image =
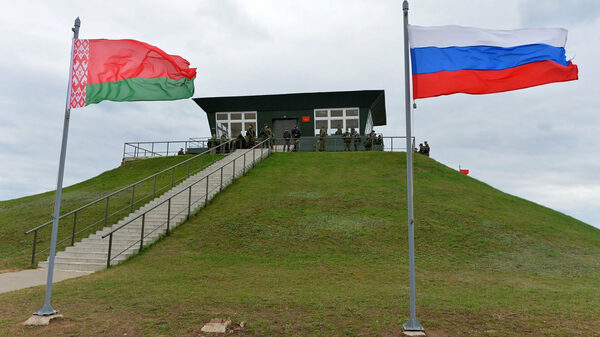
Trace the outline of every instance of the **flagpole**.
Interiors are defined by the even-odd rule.
[[[62,140],[59,165],[54,212],[52,216],[53,220],[48,270],[45,298],[45,302],[42,308],[33,315],[46,316],[58,313],[58,310],[53,309],[50,303],[51,297],[56,247],[62,190],[64,171],[68,133],[70,114],[70,107],[71,89],[73,66],[73,51],[75,39],[78,39],[80,24],[80,20],[77,16],[72,29],[73,35],[71,53],[71,60],[69,66],[68,88],[65,109],[65,115],[64,119]]]
[[[406,123],[406,138],[407,160],[407,188],[408,210],[408,228],[409,250],[409,267],[410,299],[410,319],[403,326],[404,330],[411,331],[423,331],[424,329],[418,321],[416,317],[415,282],[414,232],[413,192],[413,163],[412,159],[413,153],[412,143],[411,116],[410,72],[409,59],[408,22],[408,15],[409,5],[407,0],[403,0],[403,7],[404,43],[405,69],[405,101]]]

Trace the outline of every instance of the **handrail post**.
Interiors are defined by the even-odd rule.
[[[167,222],[167,234],[169,234],[170,228],[170,218],[171,206],[171,202],[172,198],[169,198],[168,201],[168,205]]]
[[[215,162],[216,151],[216,147],[215,150],[212,151],[212,155],[213,155],[211,164]]]
[[[192,187],[190,184],[189,188],[188,197],[188,214],[187,216],[188,220],[190,218],[191,210],[191,199],[192,191]]]
[[[205,177],[206,181],[206,185],[205,198],[205,203],[204,207],[207,207],[208,199],[208,190],[209,192],[208,184],[209,176],[207,176]]]
[[[203,154],[201,154],[200,157],[200,163],[201,161],[200,170],[204,169],[203,168]]]
[[[154,142],[151,143],[151,147],[152,157],[156,156],[155,155],[154,146]]]
[[[190,176],[190,161],[188,161],[187,164],[187,178],[191,177]]]
[[[169,152],[169,148],[170,142],[167,142],[167,149],[166,153],[167,151],[166,156],[168,156]]]
[[[109,196],[107,196],[106,199],[105,213],[104,224],[106,226],[108,222],[109,205]]]
[[[107,270],[110,266],[111,256],[112,244],[113,234],[111,231],[109,238],[108,250],[107,261]]]
[[[174,185],[174,178],[175,170],[174,168],[170,171],[172,171],[171,174],[171,187],[175,186]]]
[[[256,160],[255,157],[255,148],[252,148],[253,156],[252,166],[254,169]]]
[[[145,217],[146,213],[142,214],[142,221],[141,232],[140,247],[139,251],[141,252],[143,248],[144,231],[145,223]]]
[[[157,175],[154,176],[153,189],[153,198],[155,198],[156,194],[157,177]]]
[[[73,223],[72,236],[71,245],[74,245],[74,241],[76,230],[77,216],[77,212],[74,212],[74,218]]]
[[[31,265],[33,266],[35,262],[35,256],[37,241],[37,234],[38,230],[37,229],[34,231],[33,246],[32,252]]]
[[[221,166],[220,171],[220,187],[219,191],[221,192],[223,187],[223,166]]]
[[[391,137],[391,152],[394,152],[393,147],[393,141],[394,137]]]
[[[134,206],[135,190],[135,185],[133,185],[132,188],[131,203],[130,208],[130,212],[133,212]]]
[[[244,153],[243,160],[243,175],[245,175],[246,171],[246,153]]]
[[[232,163],[233,164],[232,169],[233,175],[232,179],[232,183],[235,182],[235,158]]]

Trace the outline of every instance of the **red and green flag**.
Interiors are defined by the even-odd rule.
[[[117,101],[141,101],[174,100],[192,97],[194,91],[194,80],[196,76],[196,68],[189,68],[189,62],[179,56],[168,54],[156,47],[146,43],[134,40],[78,39],[74,41],[71,84],[70,107],[77,108],[100,102],[104,100]]]

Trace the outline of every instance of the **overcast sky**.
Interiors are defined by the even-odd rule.
[[[375,128],[386,135],[404,135],[402,20],[401,1],[249,0],[214,0],[210,1],[3,1],[0,7],[1,48],[0,71],[0,201],[55,189],[64,111],[72,24],[77,15],[82,19],[80,38],[136,39],[158,46],[168,53],[180,55],[198,68],[195,97],[372,89],[385,89],[388,126]],[[580,80],[491,95],[456,95],[418,100],[414,123],[417,142],[430,141],[433,158],[453,168],[469,168],[472,176],[504,191],[555,209],[600,228],[600,84],[600,18],[600,0],[545,1],[527,0],[412,0],[409,20],[416,25],[439,25],[454,24],[495,29],[508,29],[528,27],[563,27],[569,30],[567,54],[579,67]],[[206,115],[190,99],[170,102],[103,103],[72,111],[64,185],[76,183],[119,165],[124,142],[183,139],[209,135]]]

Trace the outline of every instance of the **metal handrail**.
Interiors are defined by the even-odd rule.
[[[198,144],[203,143],[207,143],[210,139],[210,137],[202,137],[200,138],[191,138],[187,140],[178,140],[156,141],[145,141],[129,142],[125,142],[123,148],[123,160],[126,160],[128,158],[135,158],[140,157],[141,151],[145,152],[143,157],[148,157],[149,153],[151,157],[160,156],[167,156],[171,153],[176,156],[178,150],[169,151],[169,146],[173,144],[183,144],[185,149],[188,149],[188,145],[194,143]],[[155,145],[166,145],[166,152],[162,152],[155,149]],[[151,149],[147,149],[141,146],[144,145],[151,145]],[[133,148],[133,152],[127,150],[128,146]]]
[[[103,220],[106,226],[108,218],[123,211],[126,207],[110,214],[109,213],[109,202],[110,198],[128,189],[132,189],[132,198],[131,203],[128,207],[133,211],[134,206],[149,196],[145,196],[135,202],[135,186],[147,181],[154,179],[155,184],[153,193],[151,195],[156,196],[157,192],[163,191],[164,187],[156,191],[156,181],[158,176],[166,172],[172,171],[170,187],[195,173],[201,170],[202,168],[193,172],[189,171],[189,163],[195,159],[209,153],[213,154],[213,163],[215,160],[215,155],[219,148],[232,148],[235,144],[235,140],[229,140],[181,162],[168,168],[162,170],[154,174],[129,185],[119,189],[104,196],[66,213],[62,214],[59,218],[59,221],[69,216],[73,215],[73,227],[72,234],[66,238],[61,240],[60,243],[67,242],[70,238],[72,246],[75,240],[75,236],[96,225]],[[98,204],[101,202],[106,202],[106,208],[104,217],[94,222],[82,230],[76,231],[77,219],[77,214],[87,208]],[[32,266],[35,262],[35,257],[40,254],[48,250],[49,248],[43,250],[36,253],[37,237],[38,231],[52,224],[53,219],[25,232],[25,235],[34,233],[31,262]],[[175,168],[188,164],[187,177],[179,179],[175,182],[174,178]]]
[[[161,171],[129,185],[95,200],[87,204],[69,212],[61,215],[59,218],[59,220],[76,212],[78,212],[85,208],[89,207],[107,198],[117,194],[132,187],[150,179],[154,178],[154,177],[180,166],[202,155],[212,151],[222,146],[235,142],[235,140],[231,140],[226,143],[221,144],[204,152]],[[36,230],[38,230],[52,223],[54,221],[51,220],[39,226],[29,230],[24,233],[28,234]]]
[[[402,152],[406,151],[405,144],[406,136],[383,136],[380,138],[381,142],[369,144],[369,148],[365,147],[367,138],[367,135],[360,135],[360,142],[358,143],[359,151],[371,151]],[[345,139],[340,135],[327,135],[325,141],[330,150],[324,149],[326,151],[343,151]],[[321,138],[318,136],[306,136],[298,138],[301,141],[299,150],[304,151],[319,151],[316,145]],[[273,138],[274,151],[280,151],[283,146],[286,145],[286,139],[282,138]],[[354,136],[349,139],[350,149],[353,153],[356,139]],[[295,144],[296,138],[289,138],[289,144],[292,149]],[[412,137],[413,145],[414,148],[415,137]],[[401,146],[394,147],[394,143]],[[331,149],[331,143],[335,149],[331,150]],[[380,134],[376,134],[376,136],[380,136]]]
[[[208,201],[208,180],[210,176],[219,171],[221,175],[221,183],[219,187],[215,187],[212,191],[217,189],[221,190],[223,186],[223,168],[230,163],[233,163],[232,172],[233,170],[232,180],[235,181],[235,161],[242,157],[244,158],[244,166],[242,174],[246,173],[245,157],[248,152],[253,151],[253,160],[252,164],[254,165],[256,161],[254,152],[257,148],[261,148],[261,161],[263,160],[262,151],[264,143],[269,142],[269,138],[257,144],[238,156],[230,160],[229,162],[207,174],[200,179],[190,184],[165,200],[144,211],[144,212],[129,220],[125,223],[115,228],[101,236],[102,240],[109,236],[109,241],[107,259],[107,268],[110,267],[110,261],[119,256],[132,247],[140,243],[140,250],[143,250],[143,239],[148,236],[166,223],[167,225],[167,233],[169,232],[169,228],[171,216],[171,200],[175,197],[187,191],[189,193],[187,210],[189,219],[192,204],[191,197],[191,191],[192,187],[206,179],[207,182],[206,187],[205,201],[204,205],[206,208]],[[142,225],[141,229],[140,240],[133,243],[116,255],[111,257],[113,234],[142,217]],[[151,231],[144,235],[145,218],[148,213],[156,208],[165,204],[168,203],[167,220],[159,225]],[[177,215],[181,214],[185,209],[175,214]],[[272,152],[267,147],[268,155]],[[202,199],[200,199],[193,203],[198,203]]]

